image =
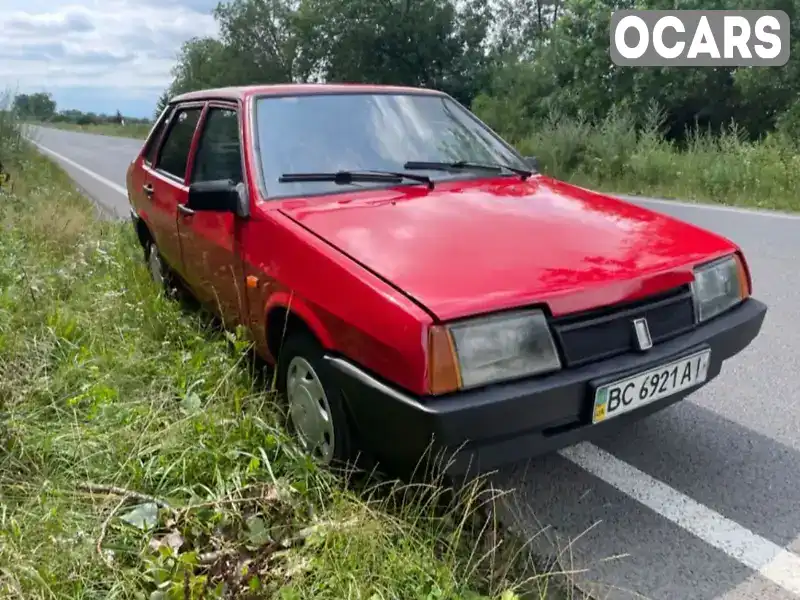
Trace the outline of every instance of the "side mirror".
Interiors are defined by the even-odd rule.
[[[247,200],[241,186],[228,179],[198,182],[190,184],[186,207],[194,211],[230,212],[246,218],[249,213]]]
[[[523,156],[525,162],[530,169],[535,172],[539,172],[539,168],[538,161],[535,156]]]

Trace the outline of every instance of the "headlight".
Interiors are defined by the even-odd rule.
[[[698,322],[702,322],[720,314],[738,304],[749,295],[749,285],[743,265],[738,255],[732,255],[695,268],[693,290],[697,318]]]
[[[550,372],[561,368],[560,360],[544,314],[539,310],[526,310],[465,321],[446,326],[437,326],[432,330],[431,343],[431,393],[441,393],[459,388],[469,388],[497,381],[506,380]],[[452,359],[448,360],[448,350]]]

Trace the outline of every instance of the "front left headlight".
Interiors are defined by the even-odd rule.
[[[560,360],[545,316],[541,310],[528,310],[496,315],[453,324],[448,327],[452,337],[462,388],[469,388],[493,382],[540,374],[560,369]]]
[[[738,255],[731,255],[697,267],[694,272],[693,291],[697,318],[697,322],[703,322],[716,316],[737,305],[749,295],[749,285],[744,267]]]

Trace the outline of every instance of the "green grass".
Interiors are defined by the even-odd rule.
[[[721,132],[694,131],[683,146],[666,141],[660,133],[661,115],[655,109],[646,122],[637,124],[622,111],[610,112],[603,121],[598,123],[555,116],[546,122],[531,125],[529,133],[508,137],[524,154],[537,156],[543,171],[549,175],[593,189],[614,193],[626,193],[755,208],[800,211],[800,150],[794,141],[785,136],[772,134],[759,141],[746,141],[734,123]],[[502,131],[503,123],[493,123]]]
[[[39,123],[45,126],[65,130],[102,135],[140,139],[145,139],[153,124],[142,124],[138,123],[128,124],[124,126],[117,124],[109,123],[82,125],[66,122],[56,122],[51,121],[44,123]]]
[[[93,208],[58,167],[23,145],[8,162],[11,179],[0,188],[0,432],[0,598],[63,599],[221,598],[224,590],[239,590],[239,598],[326,599],[400,599],[515,598],[514,590],[535,590],[528,597],[552,597],[562,576],[535,573],[522,544],[510,537],[498,547],[493,540],[504,531],[482,521],[480,506],[493,500],[476,484],[446,502],[446,489],[430,484],[418,488],[393,482],[346,484],[344,477],[316,468],[284,433],[281,412],[263,369],[250,359],[249,345],[238,333],[221,331],[201,313],[164,298],[149,280],[131,225],[97,220]],[[0,143],[11,157],[10,144],[19,131],[9,120]],[[127,522],[137,515],[151,522],[143,528]]]

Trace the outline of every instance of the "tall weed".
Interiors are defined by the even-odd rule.
[[[555,113],[532,127],[533,133],[521,138],[507,137],[523,154],[536,156],[544,173],[554,177],[613,193],[630,193],[688,200],[709,201],[723,204],[796,211],[800,209],[800,149],[792,136],[782,130],[755,141],[747,141],[742,128],[733,122],[717,131],[697,128],[690,129],[681,145],[666,139],[663,134],[664,114],[655,104],[639,123],[623,108],[613,109],[603,119],[593,122],[582,116],[574,118]]]
[[[3,169],[7,174],[12,167],[16,164],[19,159],[22,146],[22,133],[20,120],[14,109],[12,96],[9,92],[0,94],[0,184],[3,184]]]

